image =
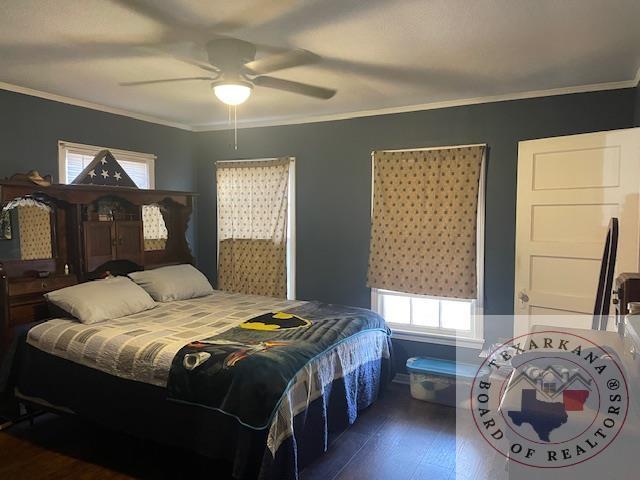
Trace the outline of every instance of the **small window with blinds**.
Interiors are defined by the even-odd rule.
[[[60,183],[70,184],[90,163],[98,152],[106,148],[112,153],[118,162],[129,176],[140,189],[151,189],[155,188],[154,173],[154,167],[155,155],[143,153],[113,149],[106,147],[92,146],[59,141],[59,175]]]

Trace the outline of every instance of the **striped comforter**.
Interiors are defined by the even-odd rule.
[[[86,325],[70,319],[54,319],[36,326],[28,332],[27,343],[45,352],[119,377],[151,384],[166,387],[172,362],[177,352],[189,342],[220,334],[255,316],[277,310],[288,309],[305,303],[258,296],[222,292],[218,291],[212,295],[190,300],[161,303],[155,308],[133,315],[99,323]]]

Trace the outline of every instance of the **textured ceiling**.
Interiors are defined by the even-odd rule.
[[[640,0],[253,0],[215,1],[181,0],[3,0],[0,4],[0,81],[195,127],[218,127],[227,123],[227,108],[215,99],[207,81],[133,87],[118,86],[119,82],[200,75],[205,72],[158,50],[204,58],[203,42],[218,35],[228,35],[261,44],[258,56],[289,48],[305,48],[324,57],[322,63],[280,71],[272,75],[338,89],[334,99],[323,101],[259,87],[238,112],[240,122],[296,121],[305,118],[481,97],[632,80],[640,63]]]

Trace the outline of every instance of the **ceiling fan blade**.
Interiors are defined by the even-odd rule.
[[[109,0],[113,3],[118,5],[133,14],[145,17],[168,29],[187,29],[196,28],[198,27],[187,22],[180,16],[176,14],[175,7],[171,9],[163,8],[162,2],[157,2],[141,0]]]
[[[167,47],[146,45],[138,47],[141,50],[145,50],[151,53],[158,54],[171,57],[182,62],[195,66],[212,73],[219,74],[220,70],[216,67],[207,61],[195,58],[189,54],[178,52],[173,49]]]
[[[218,33],[226,33],[235,30],[248,28],[265,23],[286,13],[291,9],[296,8],[296,0],[258,0],[245,7],[239,9],[234,13],[226,17],[212,27],[212,31]]]
[[[289,92],[322,99],[330,99],[336,94],[336,90],[326,88],[302,83],[268,76],[258,76],[252,80],[255,85],[281,90]]]
[[[311,64],[319,61],[321,57],[309,51],[301,49],[297,49],[262,58],[247,63],[243,66],[252,74],[264,74],[296,66]]]
[[[64,47],[73,53],[70,57],[76,56],[82,59],[86,58],[90,60],[101,58],[158,57],[156,56],[169,57],[199,68],[216,75],[220,75],[220,70],[205,59],[205,53],[202,47],[188,41],[178,42],[158,42],[142,43],[110,42],[106,43],[102,42],[97,43],[78,38],[74,40],[73,47]],[[46,61],[46,59],[40,60],[37,56],[38,52],[42,57],[55,57],[56,51],[49,55],[50,49],[43,49],[39,44],[30,58],[35,58],[39,61]],[[81,58],[81,53],[75,53],[83,51],[85,56]],[[0,47],[0,53],[2,53],[2,47]]]
[[[38,65],[62,62],[78,62],[143,58],[146,56],[140,52],[124,48],[119,45],[103,44],[90,44],[48,45],[22,42],[18,43],[0,45],[0,57],[5,61],[21,65]]]
[[[203,42],[217,35],[211,29],[198,23],[193,13],[181,6],[174,4],[177,2],[162,2],[155,0],[108,0],[113,3],[127,10],[134,15],[142,17],[152,21],[161,27],[162,31],[159,38],[164,41],[172,41],[189,40],[199,42]]]
[[[125,82],[119,83],[120,86],[136,86],[153,84],[166,83],[171,83],[185,81],[213,80],[215,80],[215,77],[186,77],[184,78],[175,78],[161,79],[145,81]]]

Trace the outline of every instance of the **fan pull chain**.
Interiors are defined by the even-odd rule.
[[[232,121],[231,123],[231,116],[232,118],[231,111],[231,105],[228,105],[228,125],[231,125]]]
[[[238,139],[237,132],[237,107],[235,104],[233,108],[234,112],[234,147],[236,151],[238,148],[238,144],[237,137]]]

